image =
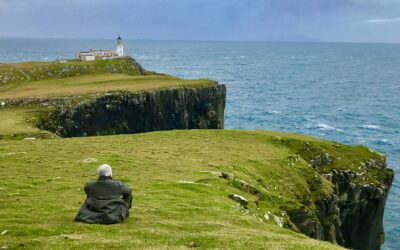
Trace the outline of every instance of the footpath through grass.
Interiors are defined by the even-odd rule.
[[[6,246],[10,249],[22,247],[40,249],[186,249],[194,242],[198,249],[214,248],[223,249],[341,249],[329,243],[315,240],[278,226],[272,216],[276,215],[285,219],[285,209],[298,205],[305,199],[317,199],[331,192],[331,185],[302,159],[289,161],[296,150],[284,141],[301,141],[328,148],[335,143],[302,136],[275,132],[214,130],[191,130],[187,131],[170,131],[128,135],[63,139],[29,140],[0,140],[0,231],[9,230],[6,234],[0,236],[0,246]],[[113,168],[114,177],[133,187],[134,200],[131,215],[123,224],[107,226],[73,223],[72,220],[85,198],[82,188],[86,181],[96,178],[96,167],[102,163],[109,163]],[[255,205],[256,196],[240,189],[231,180],[218,177],[221,172],[229,173],[239,180],[243,180],[261,190],[265,198]],[[352,147],[345,148],[331,147],[338,155],[342,149],[355,153],[348,163],[359,163],[360,159],[375,157],[376,153]],[[249,201],[248,211],[239,207],[237,203],[229,198],[230,193],[241,195]],[[315,180],[318,185],[318,191],[309,189],[309,180]],[[270,212],[270,220],[264,219],[264,214]]]

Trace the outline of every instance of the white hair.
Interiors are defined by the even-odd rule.
[[[100,165],[97,170],[99,177],[103,176],[107,177],[111,177],[112,175],[112,168],[107,164],[102,164],[104,165]]]

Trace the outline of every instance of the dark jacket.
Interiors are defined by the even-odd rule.
[[[90,181],[85,185],[84,190],[87,195],[86,199],[75,218],[76,221],[94,224],[113,224],[122,222],[129,214],[129,209],[131,205],[132,197],[131,192],[132,192],[131,188],[119,181],[115,181],[110,177],[101,177],[96,181]]]

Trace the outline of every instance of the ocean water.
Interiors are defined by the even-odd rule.
[[[387,154],[389,164],[397,174],[389,196],[385,212],[384,225],[386,233],[386,242],[383,249],[400,249],[400,144],[400,44],[349,44],[327,43],[262,43],[206,42],[142,41],[127,41],[125,43],[125,53],[136,58],[145,68],[186,78],[210,78],[228,85],[225,128],[279,130],[310,135],[350,144],[363,144],[373,149]],[[114,48],[115,40],[21,39],[2,38],[0,42],[0,63],[34,60],[49,60],[73,57],[75,51],[93,48]]]

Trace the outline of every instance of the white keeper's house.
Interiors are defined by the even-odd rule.
[[[76,59],[79,59],[83,61],[92,61],[98,59],[110,59],[118,57],[123,57],[124,55],[124,51],[122,38],[120,36],[117,38],[116,51],[113,51],[109,49],[101,49],[95,50],[91,49],[88,51],[82,51],[78,52],[75,56]]]

